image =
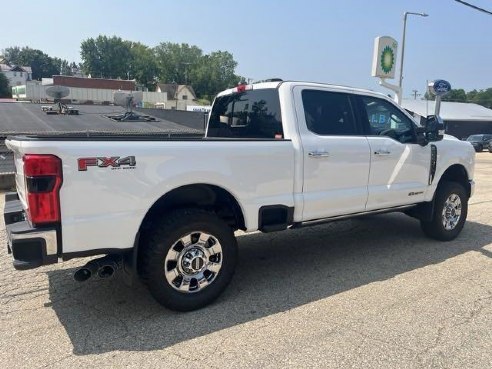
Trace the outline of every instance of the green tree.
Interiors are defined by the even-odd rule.
[[[134,79],[140,84],[152,90],[157,82],[168,83],[189,84],[194,88],[198,96],[209,99],[222,90],[237,84],[241,78],[234,73],[237,63],[233,58],[232,54],[224,51],[216,51],[205,56],[199,47],[183,43],[162,42],[158,46],[151,48],[141,43],[128,41],[115,36],[111,37],[100,35],[96,38],[90,38],[83,41],[81,45],[81,52],[83,71],[95,77],[110,78]]]
[[[53,57],[53,62],[56,67],[57,64],[58,68],[58,72],[57,74],[69,76],[73,75],[72,74],[71,65],[67,60],[63,60],[59,58],[55,57],[54,59]]]
[[[190,76],[192,72],[200,63],[202,56],[202,50],[196,46],[191,45],[191,46],[185,43],[180,44],[168,42],[164,42],[155,47],[154,51],[159,71],[159,80],[164,83],[168,83],[175,82],[179,84],[191,84]]]
[[[462,89],[452,89],[449,93],[444,96],[443,95],[442,101],[462,102],[467,102],[466,92]]]
[[[130,66],[130,71],[129,75],[130,79],[135,79],[140,84],[148,88],[152,91],[155,89],[155,83],[159,73],[157,62],[153,50],[147,46],[140,43],[130,42],[131,59]]]
[[[14,47],[9,47],[4,50],[4,57],[11,65],[30,66],[32,70],[32,79],[37,80],[44,78],[49,78],[55,75],[59,75],[61,70],[63,74],[69,74],[68,62],[59,58],[53,58],[39,50],[28,47],[24,47],[12,46]]]
[[[191,79],[192,84],[197,94],[210,100],[220,91],[238,84],[242,78],[234,73],[237,63],[229,52],[223,51],[217,51],[202,57],[199,64],[192,70]]]
[[[4,57],[9,63],[17,65],[22,60],[21,53],[21,48],[17,46],[12,46],[14,47],[9,47],[4,50],[3,51]]]
[[[123,40],[119,37],[114,36],[110,37],[99,35],[96,39],[92,38],[84,40],[81,44],[81,54],[83,69],[86,74],[91,74],[92,77],[105,78],[117,78],[126,79],[129,75],[132,65],[131,43]]]
[[[477,91],[475,90],[470,91],[467,96],[468,97],[468,101],[474,103],[481,105],[487,108],[492,109],[492,88],[487,88],[489,89]]]
[[[56,74],[60,74],[60,69],[63,69],[63,65],[68,65],[68,62],[59,58],[53,58],[39,50],[28,47],[23,47],[13,46],[5,49],[4,53],[7,60],[11,65],[30,66],[32,70],[32,79],[38,80],[42,78],[49,78]]]
[[[459,102],[467,102],[467,96],[466,92],[462,89],[452,89],[451,91],[442,97],[442,101]],[[427,91],[424,96],[424,99],[433,101],[435,100],[435,96]]]
[[[11,96],[11,90],[9,84],[9,82],[7,78],[4,74],[0,72],[0,98],[10,98]]]
[[[475,88],[474,90],[470,91],[466,94],[467,96],[467,101],[472,102],[475,98],[477,96],[478,92]]]

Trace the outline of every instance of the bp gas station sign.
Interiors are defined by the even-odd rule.
[[[395,75],[397,54],[397,50],[398,44],[396,40],[391,37],[387,36],[376,37],[374,44],[374,49],[372,69],[372,77],[378,77],[384,79],[393,79]]]
[[[398,42],[395,39],[389,36],[381,36],[374,39],[374,47],[372,69],[372,76],[380,79],[379,84],[384,87],[389,89],[395,92],[395,99],[398,104],[401,104],[402,97],[401,78],[400,74],[400,85],[389,84],[386,80],[395,78]],[[439,115],[440,109],[441,97],[448,93],[451,89],[450,83],[444,80],[436,80],[429,83],[428,86],[429,91],[436,96],[436,104],[435,115]]]

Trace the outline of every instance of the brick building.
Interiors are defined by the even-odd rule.
[[[54,75],[53,78],[53,84],[58,85],[70,87],[81,88],[101,89],[118,90],[132,91],[136,90],[136,84],[134,80],[103,79],[101,78],[87,78],[70,76]]]

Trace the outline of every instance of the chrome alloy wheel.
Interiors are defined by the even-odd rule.
[[[455,194],[451,194],[447,199],[444,204],[442,215],[442,223],[444,228],[449,231],[454,229],[457,225],[460,219],[461,215],[461,211],[462,205],[461,200],[459,196]]]
[[[194,293],[202,290],[212,283],[217,276],[222,266],[222,248],[217,238],[209,234],[197,231],[188,234],[180,238],[169,250],[166,256],[164,264],[164,271],[167,282],[175,289],[183,293]]]

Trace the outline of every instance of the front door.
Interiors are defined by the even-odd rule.
[[[431,144],[423,147],[416,143],[415,123],[401,109],[391,102],[381,98],[366,96],[360,96],[361,117],[366,125],[368,132],[368,140],[370,147],[371,165],[368,188],[369,193],[366,210],[371,210],[387,208],[415,203],[423,201],[428,185],[431,156]]]
[[[365,210],[368,193],[367,186],[370,161],[370,153],[368,141],[354,115],[354,109],[355,99],[349,94],[332,91],[328,88],[324,89],[317,89],[305,87],[295,87],[294,92],[296,106],[302,108],[297,110],[300,135],[302,140],[303,158],[303,221],[361,212]]]

